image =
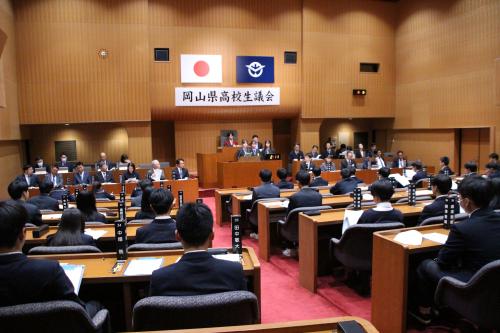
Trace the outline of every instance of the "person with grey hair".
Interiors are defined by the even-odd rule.
[[[148,171],[147,178],[152,180],[153,181],[165,180],[165,177],[163,169],[161,169],[160,164],[161,163],[157,160],[153,160],[152,163],[152,169]]]

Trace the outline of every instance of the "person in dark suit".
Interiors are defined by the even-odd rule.
[[[300,165],[300,170],[301,170],[309,172],[313,171],[314,165],[312,161],[312,155],[308,153],[304,156],[304,160]]]
[[[84,171],[84,167],[82,162],[77,162],[75,167],[76,171],[74,174],[74,185],[91,184],[91,178],[89,173]]]
[[[296,143],[293,150],[289,153],[289,163],[292,163],[292,161],[299,161],[304,159],[304,154],[300,149],[300,144]]]
[[[106,162],[101,162],[101,164],[99,166],[99,170],[100,171],[96,172],[96,180],[100,182],[101,183],[114,183],[114,180],[113,175],[111,171],[108,171],[108,165],[104,163]]]
[[[134,207],[140,207],[141,205],[141,200],[144,189],[148,187],[153,187],[152,183],[150,179],[145,179],[139,182],[139,187],[135,186],[137,187],[132,191],[131,198],[131,206]]]
[[[392,163],[392,168],[403,168],[407,167],[407,160],[405,159],[403,151],[399,150],[397,153],[397,155],[394,159]]]
[[[345,157],[341,162],[341,169],[350,168],[356,168],[356,165],[353,152],[352,151],[348,151],[345,153]]]
[[[262,183],[261,185],[253,188],[252,192],[252,196],[251,205],[256,201],[260,199],[273,198],[280,198],[280,188],[273,184],[271,180],[272,176],[272,172],[268,169],[263,169],[258,173]],[[249,236],[254,239],[258,239],[258,225],[251,224],[252,231]]]
[[[248,142],[246,139],[243,139],[242,142],[241,149],[239,149],[236,155],[237,160],[238,159],[245,156],[249,156],[250,155],[249,151]]]
[[[59,163],[58,161],[56,165],[60,168],[62,167],[67,168],[68,168],[68,172],[73,172],[74,166],[72,163],[68,162],[67,155],[64,153],[62,153],[59,158]]]
[[[161,188],[159,189],[153,189],[149,198],[149,202],[156,215],[151,223],[137,229],[136,236],[136,243],[166,243],[177,242],[175,235],[176,225],[175,220],[170,217],[170,213],[174,199],[172,192]]]
[[[489,154],[489,162],[492,163],[497,163],[498,165],[499,155],[497,153],[493,152],[494,153]]]
[[[310,184],[310,187],[323,186],[328,186],[328,181],[327,181],[321,177],[321,172],[322,172],[321,168],[316,166],[317,167],[314,167],[312,171],[313,175],[313,179]]]
[[[423,169],[423,165],[422,164],[420,161],[416,161],[411,164],[412,168],[415,173],[415,174],[412,178],[412,182],[416,182],[421,179],[424,179],[428,177],[426,172],[421,169]]]
[[[418,292],[418,302],[420,306],[417,313],[412,314],[423,323],[428,323],[432,320],[430,316],[436,287],[440,279],[445,276],[450,276],[461,281],[466,282],[483,266],[495,260],[500,259],[500,246],[497,245],[500,238],[500,215],[488,208],[493,191],[491,182],[479,176],[471,176],[464,179],[460,184],[458,188],[461,206],[469,216],[468,220],[457,223],[451,225],[449,236],[446,242],[439,252],[437,258],[433,260],[429,259],[423,261],[418,267],[417,272],[419,285]]]
[[[134,219],[153,219],[156,217],[156,213],[153,210],[150,203],[150,197],[154,189],[150,186],[143,189],[141,197],[140,210],[136,212]]]
[[[362,159],[369,157],[368,154],[369,153],[365,150],[364,149],[364,145],[361,143],[358,144],[358,149],[354,151],[356,159],[357,158],[364,158]]]
[[[77,208],[68,208],[62,213],[61,222],[60,222],[56,233],[47,237],[47,246],[70,246],[85,245],[96,246],[96,243],[93,237],[84,233],[85,226],[85,222],[81,213]]]
[[[59,210],[59,204],[58,200],[50,197],[49,195],[53,188],[53,184],[49,182],[42,182],[39,187],[40,193],[39,195],[30,198],[27,202],[34,205],[41,210],[51,210],[55,211]]]
[[[165,177],[163,169],[161,169],[161,166],[159,161],[157,160],[153,160],[152,163],[152,169],[149,170],[147,174],[147,178],[153,181],[156,181],[165,180]]]
[[[256,146],[258,150],[262,150],[263,148],[263,146],[261,142],[259,142],[259,136],[256,134],[255,133],[252,137],[252,143],[256,142]]]
[[[490,202],[489,208],[495,210],[500,210],[500,178],[495,178],[491,180],[491,182],[493,189],[493,197]]]
[[[443,216],[444,212],[445,204],[445,200],[449,191],[451,190],[452,185],[452,181],[450,177],[443,174],[439,174],[431,179],[431,183],[433,195],[436,197],[433,203],[426,205],[423,209],[418,221],[419,224],[428,218],[433,217],[439,216]],[[453,212],[457,215],[460,211],[459,204],[457,203]]]
[[[29,196],[28,185],[24,182],[15,180],[9,184],[8,189],[8,193],[12,200],[13,200],[24,206],[28,214],[28,218],[25,222],[34,224],[38,226],[42,225],[42,217],[40,211],[37,206],[27,202],[29,200]]]
[[[150,287],[150,296],[190,296],[241,290],[247,290],[247,284],[241,263],[217,259],[208,253],[208,249],[214,236],[213,231],[213,218],[209,207],[202,203],[189,203],[182,206],[177,215],[176,230],[176,237],[183,245],[184,253],[178,262],[161,268],[152,273]]]
[[[276,152],[274,148],[272,148],[272,144],[270,140],[265,140],[263,150],[261,151],[261,155],[262,159],[265,159],[266,155],[275,154]]]
[[[325,162],[322,163],[320,167],[321,171],[327,172],[334,171],[336,170],[336,168],[335,163],[332,161],[333,157],[332,155],[329,155],[325,156]]]
[[[478,168],[476,163],[472,161],[471,161],[464,163],[465,174],[462,176],[466,177],[469,176],[473,176],[477,175],[477,170]]]
[[[321,154],[322,157],[325,158],[328,156],[332,156],[332,159],[335,155],[335,150],[332,146],[331,142],[329,141],[328,140],[325,144],[325,146],[324,150]]]
[[[33,174],[34,170],[33,167],[28,164],[23,166],[23,173],[24,174],[17,176],[15,180],[19,181],[24,182],[29,186],[27,187],[38,187],[39,185],[39,181],[37,176]]]
[[[258,142],[252,141],[251,146],[249,153],[249,156],[255,156],[259,157],[261,156],[260,151],[258,147]]]
[[[140,180],[140,176],[136,171],[136,167],[134,163],[130,162],[127,166],[127,171],[123,174],[122,179],[122,181],[126,183],[130,183],[139,182]]]
[[[174,180],[178,180],[189,179],[189,173],[187,169],[185,167],[185,163],[184,159],[181,158],[176,160],[176,166],[172,171],[172,179]]]
[[[486,168],[486,174],[487,178],[492,179],[496,178],[500,178],[500,164],[492,162],[490,162],[485,166]]]
[[[58,187],[60,188],[53,188],[49,195],[52,198],[59,201],[62,201],[63,196],[66,195],[68,196],[68,201],[73,202],[76,200],[74,195],[70,193],[67,189],[63,187]]]
[[[102,165],[100,164],[104,164],[108,166],[109,170],[113,170],[116,166],[115,163],[114,163],[107,159],[107,156],[105,152],[101,152],[100,155],[100,159],[95,163],[96,167],[96,169]]]
[[[380,168],[388,166],[384,159],[383,154],[381,150],[377,150],[376,153],[373,158],[372,163],[372,167]]]
[[[233,147],[238,145],[237,141],[234,138],[234,136],[232,132],[228,132],[226,136],[226,140],[224,142],[224,147]]]
[[[291,182],[287,181],[287,176],[288,174],[286,169],[285,168],[281,168],[277,170],[277,177],[281,180],[275,184],[280,189],[292,189],[294,188],[294,184]]]
[[[44,182],[47,182],[52,183],[53,187],[56,188],[62,187],[64,184],[64,182],[62,177],[59,173],[59,167],[56,165],[52,165],[52,166],[49,173],[45,176]]]
[[[440,158],[440,167],[439,174],[444,174],[450,176],[454,174],[454,173],[449,166],[450,161],[449,157],[445,156],[444,156]]]
[[[334,195],[337,195],[350,193],[357,187],[358,183],[357,179],[351,177],[351,169],[347,168],[343,168],[341,171],[342,180],[337,182],[335,185],[330,188],[330,193]]]
[[[398,210],[393,208],[390,201],[394,193],[394,189],[391,182],[387,180],[377,180],[370,187],[370,191],[373,197],[373,201],[376,203],[376,207],[364,211],[358,221],[358,224],[389,222],[403,222],[403,214]]]
[[[38,155],[35,159],[35,163],[33,165],[34,170],[43,168],[48,174],[50,171],[50,167],[48,164],[44,163],[44,161],[42,157],[38,157]]]
[[[343,157],[343,155],[344,157],[347,151],[347,147],[346,144],[341,143],[340,148],[336,150],[335,155],[339,158]]]
[[[114,200],[116,199],[114,194],[106,192],[102,187],[102,184],[98,181],[94,181],[92,184],[92,190],[96,199],[103,199]]]
[[[320,154],[318,145],[313,145],[309,154],[310,154],[312,159],[319,159],[321,158],[321,154]]]
[[[377,147],[376,143],[372,143],[370,149],[368,153],[370,158],[371,156],[372,158],[376,156],[377,152]]]
[[[102,222],[106,222],[106,217],[102,214],[97,211],[96,204],[96,200],[93,192],[87,191],[80,191],[79,195],[76,197],[76,201],[77,207],[80,211],[83,217],[85,222],[90,221]]]

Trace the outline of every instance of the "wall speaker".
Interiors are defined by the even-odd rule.
[[[375,72],[375,73],[379,71],[379,67],[381,65],[378,63],[360,63],[360,72]]]
[[[155,48],[154,51],[154,61],[161,62],[166,62],[170,61],[169,56],[169,48]]]
[[[365,96],[367,93],[366,89],[353,89],[353,95],[356,96]]]
[[[296,64],[297,62],[297,52],[293,51],[285,51],[284,54],[284,63],[287,64]]]

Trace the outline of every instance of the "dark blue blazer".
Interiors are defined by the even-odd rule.
[[[82,177],[79,173],[75,173],[74,176],[74,182],[73,180],[74,185],[85,184],[91,184],[91,178],[89,173],[88,172],[84,172],[83,175],[83,179]]]
[[[82,239],[83,243],[80,245],[87,245],[96,247],[97,246],[95,241],[93,237],[89,235],[82,233]],[[56,234],[47,236],[47,246],[66,246],[64,245],[58,244],[54,244],[53,241],[54,235]]]
[[[247,284],[244,275],[242,265],[239,263],[223,260],[213,258],[208,252],[193,252],[184,254],[177,263],[161,268],[153,272],[151,277],[150,296],[183,296],[198,295],[241,290],[247,290]]]
[[[115,200],[115,196],[101,189],[100,191],[94,193],[96,199],[104,199]]]
[[[444,212],[445,204],[445,198],[447,198],[443,196],[435,199],[434,202],[424,207],[418,221],[419,224],[423,221],[428,218],[439,216],[443,216]],[[460,212],[460,208],[458,202],[457,201],[454,211],[456,215]]]
[[[336,156],[335,151],[334,149],[327,150],[325,149],[321,154],[322,158],[324,158],[324,159],[329,155],[330,155],[334,158]]]
[[[187,169],[185,168],[182,169],[182,174],[179,173],[179,169],[177,167],[173,169],[172,170],[172,178],[173,180],[177,180],[187,178],[189,177],[189,173]]]
[[[385,222],[403,222],[404,217],[401,211],[397,210],[398,209],[393,209],[389,211],[377,211],[372,208],[372,209],[365,210],[359,219],[358,224],[376,223]]]
[[[131,207],[141,207],[142,195],[142,194],[139,196],[131,197]]]
[[[307,207],[322,206],[322,195],[316,190],[310,187],[302,187],[301,190],[294,194],[289,198],[289,203],[287,211],[287,216],[290,211],[296,208]]]
[[[20,253],[0,256],[0,306],[9,306],[13,305],[56,300],[68,300],[73,301],[83,306],[83,303],[74,292],[72,284],[57,261],[40,259],[30,259],[25,255]]]
[[[327,181],[320,176],[313,179],[309,186],[311,187],[320,186],[326,186],[328,185],[328,181]]]
[[[500,171],[496,171],[498,172],[495,172],[489,175],[488,177],[489,179],[500,178]]]
[[[355,160],[348,160],[344,158],[341,162],[341,169],[348,168],[356,168],[356,164]]]
[[[39,185],[39,180],[37,176],[33,174],[29,178],[29,182],[28,186],[31,187],[38,187]],[[24,174],[17,176],[15,180],[22,182],[27,183],[26,179]]]
[[[412,181],[415,182],[421,179],[427,178],[427,173],[422,170],[418,170],[414,176],[412,177]]]
[[[84,216],[85,222],[91,222],[95,221],[100,222],[106,222],[106,216],[98,212],[93,212],[92,214],[88,215],[86,215],[82,213]]]
[[[23,205],[27,211],[28,217],[28,221],[25,222],[30,223],[31,223],[38,226],[43,225],[41,213],[38,207],[30,203],[21,200],[17,200],[15,201]]]
[[[72,163],[68,162],[62,163],[60,160],[57,164],[57,165],[59,168],[62,167],[67,167],[69,172],[73,172],[74,166]]]
[[[125,180],[136,178],[134,179],[140,180],[140,176],[137,172],[129,173],[128,171],[124,173],[122,177],[123,177],[123,181],[127,181]]]
[[[292,163],[294,159],[295,159],[299,160],[304,159],[304,153],[301,151],[300,150],[297,154],[293,149],[289,154],[289,163]]]
[[[349,177],[350,178],[343,179],[330,188],[330,193],[334,195],[346,194],[351,192],[356,188],[358,184],[358,180],[357,178]]]
[[[294,184],[292,182],[284,181],[280,181],[275,185],[280,189],[292,189],[294,188]]]
[[[103,175],[101,171],[97,171],[95,176],[96,180],[100,182],[101,183],[114,183],[114,180],[113,175],[111,171],[108,171]]]
[[[49,194],[45,194],[41,193],[42,194],[33,197],[28,200],[28,203],[35,205],[38,209],[50,210],[54,210],[55,211],[59,210],[59,201],[49,196]]]
[[[60,189],[55,189],[51,191],[49,195],[50,197],[59,201],[63,199],[62,198],[64,194],[68,195],[68,200],[72,202],[76,201],[75,200],[75,197],[67,190],[63,188],[58,188]]]
[[[154,219],[151,223],[137,229],[135,243],[164,243],[177,242],[175,235],[176,225],[175,219]]]
[[[264,183],[261,185],[257,187],[253,188],[252,195],[252,205],[256,200],[260,199],[269,198],[279,198],[280,196],[280,190],[277,186],[272,183],[268,182],[270,183]]]
[[[52,183],[55,188],[60,187],[64,185],[63,177],[59,174],[58,173],[55,177],[55,181],[53,181],[52,176],[51,174],[47,174],[45,177],[44,182],[47,183]]]
[[[439,172],[439,174],[445,174],[445,171],[449,172],[448,173],[448,175],[453,175],[454,173],[449,166],[444,166]]]
[[[447,241],[439,252],[437,260],[438,264],[445,267],[474,273],[486,264],[492,261],[500,259],[500,248],[499,244],[500,234],[500,215],[489,209],[481,209],[472,213],[471,217],[467,220],[451,225],[450,232]]]

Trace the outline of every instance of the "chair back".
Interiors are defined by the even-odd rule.
[[[444,219],[444,217],[442,216],[434,216],[436,217],[431,217],[424,220],[419,224],[420,226],[433,225],[438,224],[442,224]],[[468,214],[464,213],[460,213],[455,215],[455,222],[466,220],[468,218]]]
[[[183,247],[181,243],[179,242],[173,242],[169,243],[138,243],[131,245],[128,247],[128,251],[144,251],[163,250],[167,250],[182,249]]]
[[[416,196],[416,201],[424,201],[433,200],[432,196],[426,195],[417,196],[419,195]],[[406,197],[404,198],[402,198],[396,201],[397,204],[404,203],[408,203],[408,198]]]
[[[227,326],[238,325],[254,324],[259,322],[259,317],[258,302],[256,297],[253,293],[246,291],[232,291],[227,292],[203,295],[189,296],[158,296],[145,298],[136,303],[133,310],[133,325],[135,331],[164,330]]]
[[[58,254],[79,253],[101,253],[100,249],[94,246],[86,245],[79,245],[75,246],[38,246],[34,247],[29,250],[28,254],[33,255]]]
[[[435,295],[435,300],[437,305],[446,305],[467,319],[484,329],[498,329],[500,326],[500,286],[498,282],[500,279],[500,260],[496,260],[484,266],[467,282],[462,282],[450,277],[445,277],[440,280]]]
[[[371,271],[372,259],[372,255],[373,233],[379,231],[402,228],[406,226],[400,222],[384,221],[380,223],[362,224],[357,224],[347,228],[340,239],[340,240],[332,238],[330,242],[330,256],[340,261],[344,266],[361,271]]]
[[[149,224],[154,220],[152,219],[136,219],[129,221],[128,224]]]
[[[329,206],[314,206],[312,207],[302,207],[296,208],[290,211],[286,217],[284,221],[278,221],[281,223],[280,234],[286,239],[291,242],[298,242],[298,215],[302,212],[315,211],[328,210],[332,208]]]

